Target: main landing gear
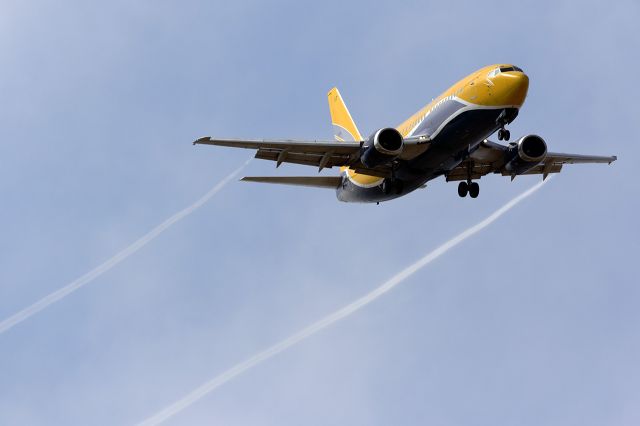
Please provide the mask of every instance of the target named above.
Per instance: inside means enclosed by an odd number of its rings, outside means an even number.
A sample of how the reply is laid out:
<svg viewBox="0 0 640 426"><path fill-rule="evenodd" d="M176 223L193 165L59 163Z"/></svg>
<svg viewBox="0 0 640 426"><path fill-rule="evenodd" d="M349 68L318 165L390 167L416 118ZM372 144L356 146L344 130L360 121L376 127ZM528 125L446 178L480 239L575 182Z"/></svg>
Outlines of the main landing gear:
<svg viewBox="0 0 640 426"><path fill-rule="evenodd" d="M400 195L402 192L404 187L403 182L397 179L393 178L385 178L382 184L382 189L384 193L388 195L393 194Z"/></svg>
<svg viewBox="0 0 640 426"><path fill-rule="evenodd" d="M515 110L515 114L513 113L509 113L507 109L504 109L500 114L496 122L500 127L498 134L498 138L501 142L502 140L507 141L510 139L510 132L505 128L507 124L513 121L517 115L517 110Z"/></svg>
<svg viewBox="0 0 640 426"><path fill-rule="evenodd" d="M458 186L458 195L461 197L466 197L468 193L471 198L477 198L479 194L480 188L479 190L479 185L477 182L473 182L469 181L470 182L461 181Z"/></svg>

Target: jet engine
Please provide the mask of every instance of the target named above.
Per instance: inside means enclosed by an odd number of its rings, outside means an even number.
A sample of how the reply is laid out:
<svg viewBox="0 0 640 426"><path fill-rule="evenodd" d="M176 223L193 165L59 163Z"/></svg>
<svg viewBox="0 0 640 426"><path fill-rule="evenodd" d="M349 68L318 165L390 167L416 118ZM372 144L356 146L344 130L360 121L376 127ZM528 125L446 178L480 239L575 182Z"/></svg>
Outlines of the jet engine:
<svg viewBox="0 0 640 426"><path fill-rule="evenodd" d="M545 142L540 136L534 135L527 135L519 139L516 143L511 145L507 152L507 160L504 169L514 175L519 175L525 173L542 162L546 158L547 152L547 147Z"/></svg>
<svg viewBox="0 0 640 426"><path fill-rule="evenodd" d="M402 135L394 128L384 128L375 132L363 145L360 160L365 167L372 168L392 161L400 155L403 149L404 144Z"/></svg>

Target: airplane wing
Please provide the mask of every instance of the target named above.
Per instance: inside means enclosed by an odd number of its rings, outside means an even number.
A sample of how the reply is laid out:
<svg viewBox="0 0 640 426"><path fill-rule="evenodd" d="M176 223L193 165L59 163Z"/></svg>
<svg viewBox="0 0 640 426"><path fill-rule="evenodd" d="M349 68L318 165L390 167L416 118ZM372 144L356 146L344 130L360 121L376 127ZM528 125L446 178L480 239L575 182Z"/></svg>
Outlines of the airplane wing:
<svg viewBox="0 0 640 426"><path fill-rule="evenodd" d="M193 142L194 145L201 144L250 149L256 149L255 158L275 161L278 168L282 163L293 163L317 167L319 171L325 168L348 166L356 172L373 176L388 177L392 175L391 165L384 165L373 168L367 168L359 161L363 142L333 141L270 140L219 139L208 137L203 137ZM411 152L415 147L426 144L423 140L416 138L408 138L404 142L406 151Z"/></svg>
<svg viewBox="0 0 640 426"><path fill-rule="evenodd" d="M485 141L465 160L459 165L446 174L447 181L455 181L471 179L477 179L490 173L495 173L513 177L512 174L504 169L505 163L505 152L509 147L487 141ZM528 175L535 174L542 174L544 179L551 173L560 173L564 164L605 163L609 164L617 160L617 156L597 156L548 152L545 158L541 163L529 170L524 174Z"/></svg>
<svg viewBox="0 0 640 426"><path fill-rule="evenodd" d="M255 158L276 161L278 168L283 162L314 166L320 169L336 166L347 166L357 161L360 154L361 142L311 141L279 140L251 140L229 139L217 139L205 137L195 141L194 145L203 144L238 148L253 149L257 150Z"/></svg>
<svg viewBox="0 0 640 426"><path fill-rule="evenodd" d="M588 155L572 154L558 153L548 152L545 162L547 160L553 161L554 163L569 164L599 163L605 163L609 164L617 160L617 156L592 156Z"/></svg>

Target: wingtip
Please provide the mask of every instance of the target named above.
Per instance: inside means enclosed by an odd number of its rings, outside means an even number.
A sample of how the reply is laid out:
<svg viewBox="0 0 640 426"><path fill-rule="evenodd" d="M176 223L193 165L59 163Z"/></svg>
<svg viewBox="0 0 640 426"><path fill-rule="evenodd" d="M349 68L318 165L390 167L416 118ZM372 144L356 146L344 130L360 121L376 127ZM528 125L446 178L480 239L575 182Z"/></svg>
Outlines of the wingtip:
<svg viewBox="0 0 640 426"><path fill-rule="evenodd" d="M205 142L210 140L210 137L206 136L208 137L201 137L193 141L192 145L201 144Z"/></svg>

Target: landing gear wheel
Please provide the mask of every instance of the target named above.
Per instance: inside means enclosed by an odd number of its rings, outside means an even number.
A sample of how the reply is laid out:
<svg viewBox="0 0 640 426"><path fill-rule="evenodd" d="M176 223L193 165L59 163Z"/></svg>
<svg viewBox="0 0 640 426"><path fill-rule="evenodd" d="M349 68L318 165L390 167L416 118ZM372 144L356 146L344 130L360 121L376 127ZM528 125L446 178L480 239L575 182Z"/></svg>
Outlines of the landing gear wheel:
<svg viewBox="0 0 640 426"><path fill-rule="evenodd" d="M469 185L467 184L468 183L463 181L459 183L458 188L458 195L461 197L466 197L466 196L469 191Z"/></svg>
<svg viewBox="0 0 640 426"><path fill-rule="evenodd" d="M510 131L503 128L498 130L498 139L508 141L510 138Z"/></svg>
<svg viewBox="0 0 640 426"><path fill-rule="evenodd" d="M479 185L477 182L473 182L468 185L468 191L471 198L477 198L480 190Z"/></svg>

